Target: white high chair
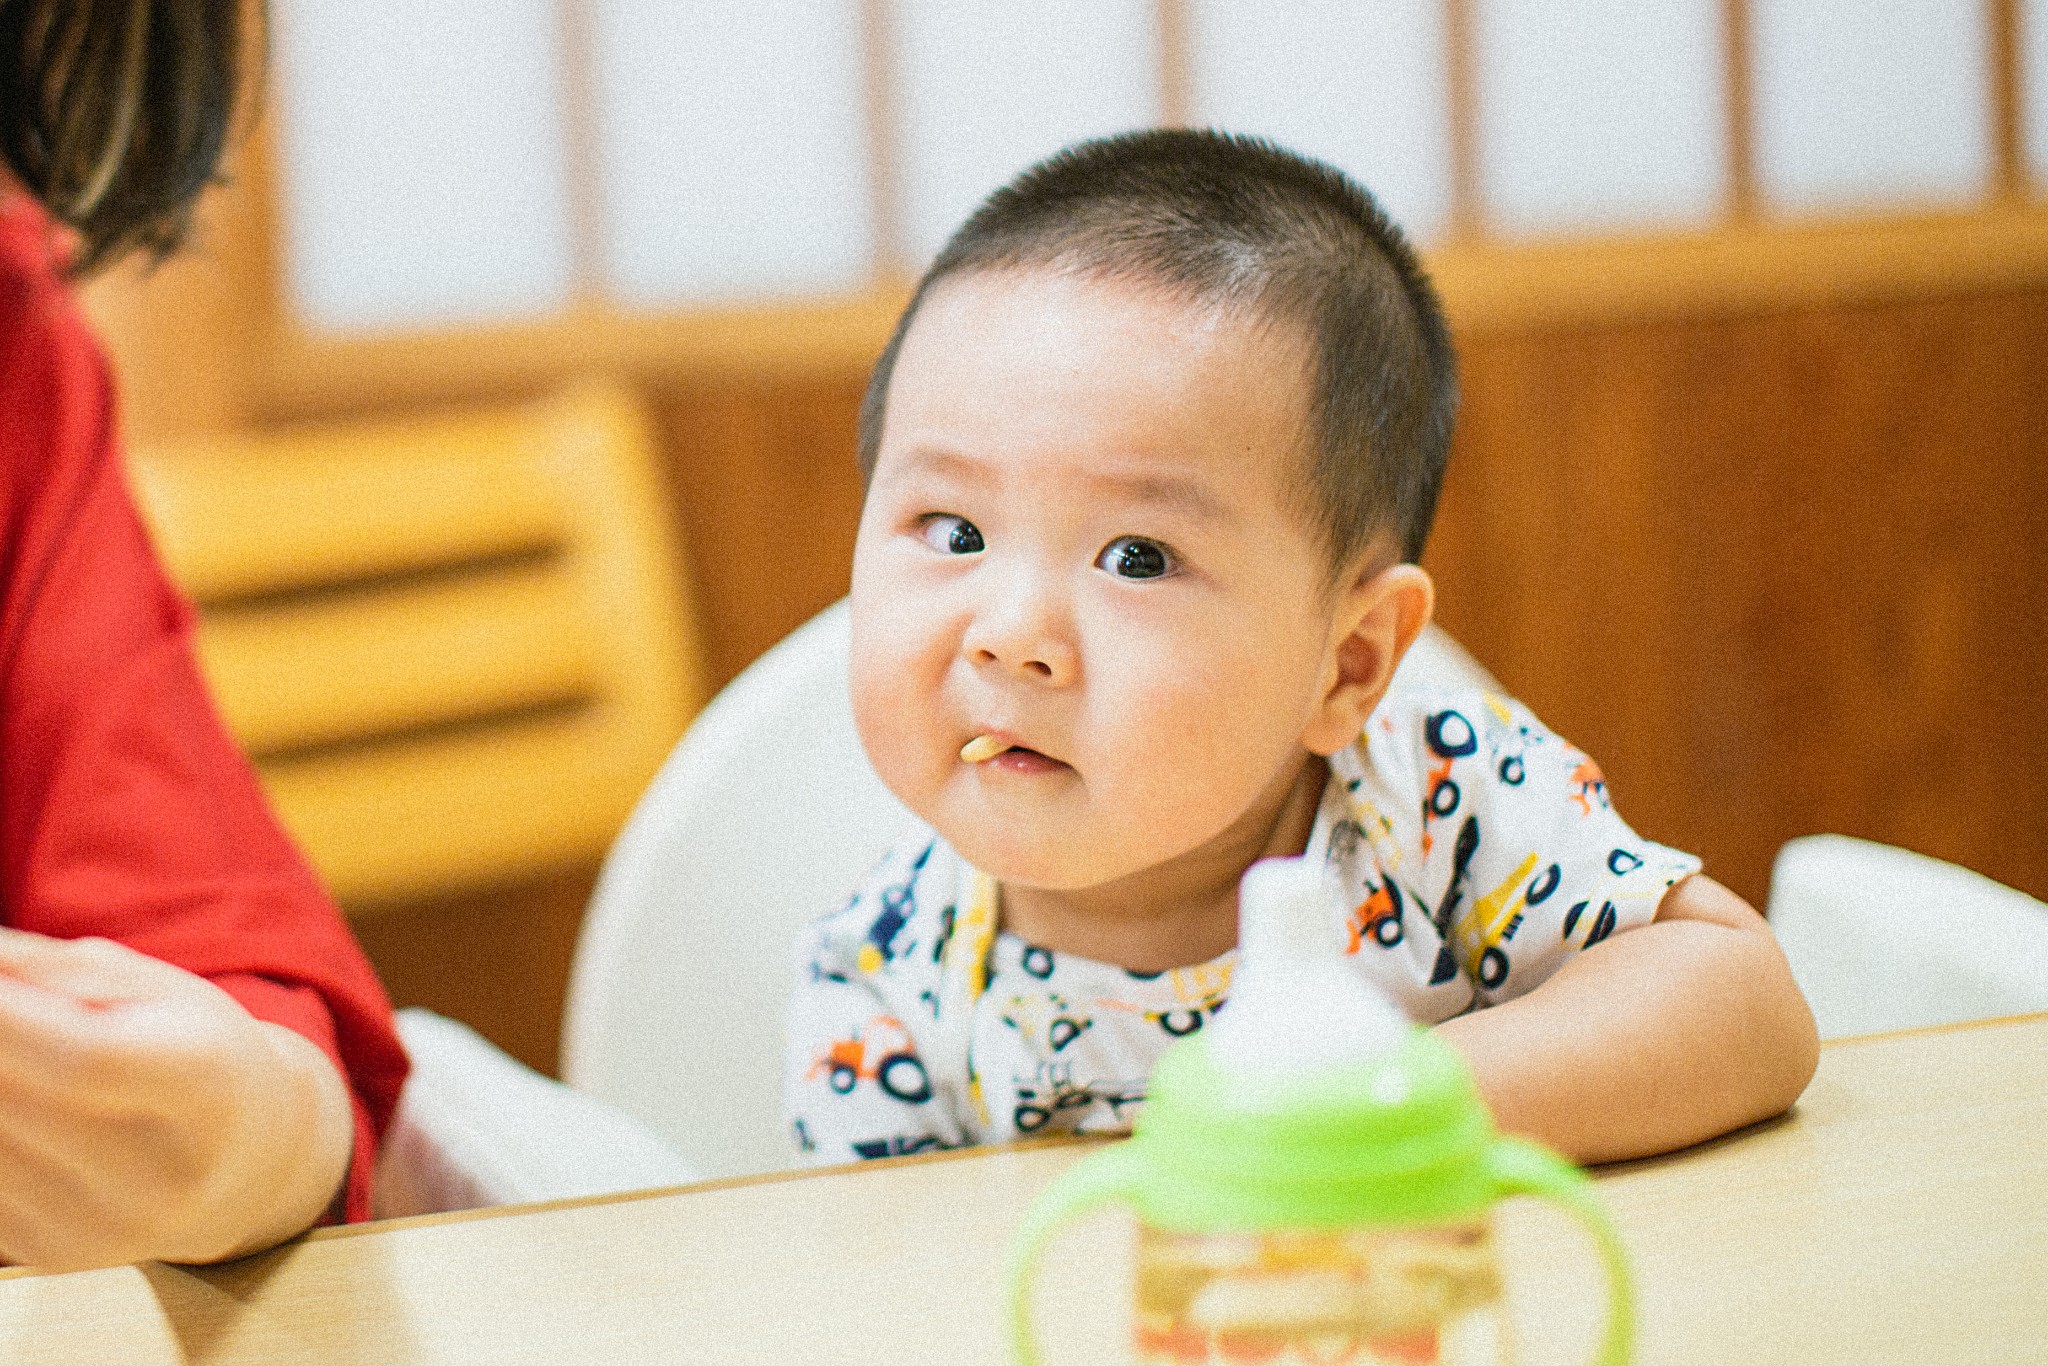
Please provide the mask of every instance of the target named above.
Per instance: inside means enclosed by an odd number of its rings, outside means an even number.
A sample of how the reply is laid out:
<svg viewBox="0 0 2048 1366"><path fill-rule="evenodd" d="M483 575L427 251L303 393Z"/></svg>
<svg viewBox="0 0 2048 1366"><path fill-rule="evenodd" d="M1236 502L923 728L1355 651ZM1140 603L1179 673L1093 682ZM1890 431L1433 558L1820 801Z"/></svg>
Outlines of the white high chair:
<svg viewBox="0 0 2048 1366"><path fill-rule="evenodd" d="M582 931L564 1016L564 1085L529 1072L461 1025L421 1011L401 1011L400 1027L415 1064L379 1169L379 1213L397 1214L603 1193L777 1169L792 1164L782 1113L782 1019L793 975L793 945L801 926L837 907L889 845L916 822L875 777L855 736L847 689L848 613L843 601L811 620L751 666L703 711L652 784L609 854ZM1448 676L1498 689L1490 675L1447 635L1432 626L1400 666L1404 675Z"/></svg>
<svg viewBox="0 0 2048 1366"><path fill-rule="evenodd" d="M1836 835L1817 835L1789 841L1774 864L1767 915L1826 1039L2048 1010L2048 905L1958 866L1883 844Z"/></svg>

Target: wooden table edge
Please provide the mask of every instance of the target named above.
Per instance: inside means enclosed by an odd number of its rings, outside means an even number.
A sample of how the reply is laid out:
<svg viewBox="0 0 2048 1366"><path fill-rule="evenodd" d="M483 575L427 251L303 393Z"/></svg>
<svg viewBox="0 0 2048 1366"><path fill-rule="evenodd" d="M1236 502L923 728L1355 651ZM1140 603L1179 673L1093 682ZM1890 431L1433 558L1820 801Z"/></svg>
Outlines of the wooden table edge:
<svg viewBox="0 0 2048 1366"><path fill-rule="evenodd" d="M778 1170L638 1190L401 1217L313 1229L291 1241L323 1241L402 1229L570 1209L805 1180L825 1176L843 1176L968 1159L994 1152L1026 1152L1046 1148L1098 1145L1115 1140L1108 1137L1060 1135L999 1145L980 1145L834 1165Z"/></svg>
<svg viewBox="0 0 2048 1366"><path fill-rule="evenodd" d="M2009 1026L2041 1023L2048 1020L2048 1009L2007 1015L1841 1037L1824 1041L1821 1046L1823 1051L1910 1038Z"/></svg>
<svg viewBox="0 0 2048 1366"><path fill-rule="evenodd" d="M1115 1140L1105 1137L1063 1135L999 1145L984 1145L837 1165L764 1172L647 1189L409 1216L316 1228L278 1246L287 1248L296 1243L328 1241L406 1229L491 1219L805 1180L822 1176L842 1176L969 1159L997 1152L1024 1152L1060 1147L1097 1145ZM1823 1052L1917 1037L2048 1022L2048 1010L1845 1037L1822 1042ZM1725 1135L1677 1153L1596 1167L1595 1175L1618 1174L1721 1143L1734 1135ZM0 1281L50 1274L28 1267L0 1267ZM1783 1116L1761 1122L1766 1126L1783 1122ZM270 1255L280 1249L273 1248L251 1256ZM1748 1126L1736 1134L1746 1133L1759 1126Z"/></svg>

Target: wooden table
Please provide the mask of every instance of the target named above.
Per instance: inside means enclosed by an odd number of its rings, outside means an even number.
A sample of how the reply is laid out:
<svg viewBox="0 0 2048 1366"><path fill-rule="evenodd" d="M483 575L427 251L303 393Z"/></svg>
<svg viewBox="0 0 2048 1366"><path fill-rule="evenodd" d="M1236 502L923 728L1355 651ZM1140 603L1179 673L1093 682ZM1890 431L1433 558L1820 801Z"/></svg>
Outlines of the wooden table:
<svg viewBox="0 0 2048 1366"><path fill-rule="evenodd" d="M1000 1259L1009 1230L1035 1193L1086 1149L1071 1144L906 1160L837 1173L704 1185L669 1193L415 1219L318 1232L272 1254L204 1271L151 1266L59 1275L0 1273L0 1363L484 1363L789 1362L1004 1363L998 1313ZM2012 1021L1843 1042L1825 1049L1818 1076L1793 1116L1682 1154L1608 1170L1600 1185L1632 1251L1641 1289L1643 1363L2037 1363L2048 1359L2048 1014ZM1572 1227L1541 1205L1503 1206L1501 1229L1522 1362L1585 1360L1599 1304L1591 1258ZM1105 1214L1058 1244L1039 1297L1053 1362L1121 1360L1129 1253L1116 1216Z"/></svg>

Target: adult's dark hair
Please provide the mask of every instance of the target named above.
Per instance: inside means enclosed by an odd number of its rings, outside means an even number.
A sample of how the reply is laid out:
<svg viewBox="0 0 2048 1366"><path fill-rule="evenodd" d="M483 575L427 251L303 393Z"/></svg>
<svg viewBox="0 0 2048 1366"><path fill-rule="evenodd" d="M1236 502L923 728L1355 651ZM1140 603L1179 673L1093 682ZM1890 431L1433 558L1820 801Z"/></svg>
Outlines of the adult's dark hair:
<svg viewBox="0 0 2048 1366"><path fill-rule="evenodd" d="M1027 170L994 194L958 229L925 273L871 375L859 417L859 453L864 473L871 473L878 453L892 372L904 337L923 302L944 279L972 273L1043 269L1159 286L1199 304L1218 304L1299 329L1313 355L1311 437L1303 490L1335 572L1389 531L1406 559L1418 558L1431 526L1458 403L1454 352L1436 295L1400 231L1367 192L1341 172L1260 139L1198 130L1162 128L1079 143Z"/></svg>
<svg viewBox="0 0 2048 1366"><path fill-rule="evenodd" d="M193 202L212 179L237 107L244 27L245 0L0 0L0 150L10 171L57 219L78 231L84 243L71 269L81 275L137 247L162 257L178 245L188 229Z"/></svg>

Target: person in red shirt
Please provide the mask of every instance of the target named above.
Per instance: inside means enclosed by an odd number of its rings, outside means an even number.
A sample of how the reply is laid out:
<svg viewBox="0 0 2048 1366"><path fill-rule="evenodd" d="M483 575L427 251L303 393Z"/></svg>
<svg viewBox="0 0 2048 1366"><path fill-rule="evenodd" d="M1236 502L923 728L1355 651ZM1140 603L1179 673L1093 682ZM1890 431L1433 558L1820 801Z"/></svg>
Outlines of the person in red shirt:
<svg viewBox="0 0 2048 1366"><path fill-rule="evenodd" d="M224 731L194 664L192 609L165 578L124 482L109 367L70 299L65 279L136 248L170 251L214 168L234 109L243 6L228 0L11 0L0 4L0 748L0 1259L54 1270L153 1259L204 1263L268 1247L323 1219L367 1217L373 1157L407 1070L388 1000L344 922L268 809L250 768Z"/></svg>

